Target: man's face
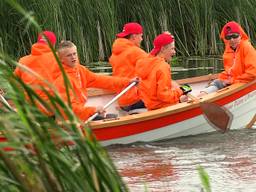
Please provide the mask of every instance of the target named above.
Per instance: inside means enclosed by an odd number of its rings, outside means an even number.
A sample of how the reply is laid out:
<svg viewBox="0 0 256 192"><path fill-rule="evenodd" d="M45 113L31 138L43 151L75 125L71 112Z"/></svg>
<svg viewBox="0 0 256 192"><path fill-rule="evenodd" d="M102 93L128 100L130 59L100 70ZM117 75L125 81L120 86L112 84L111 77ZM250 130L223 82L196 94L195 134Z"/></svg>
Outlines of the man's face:
<svg viewBox="0 0 256 192"><path fill-rule="evenodd" d="M143 34L142 33L140 34L135 34L131 35L131 36L130 40L133 41L136 46L140 47L140 45L143 39Z"/></svg>
<svg viewBox="0 0 256 192"><path fill-rule="evenodd" d="M66 65L70 67L74 67L76 66L78 62L77 49L76 47L70 47L72 48L67 48L60 50L59 55L61 61L63 65Z"/></svg>
<svg viewBox="0 0 256 192"><path fill-rule="evenodd" d="M234 34L230 34L224 37L226 38L224 39L228 40L229 44L232 49L236 49L237 47L240 43L241 39L241 35L240 35L236 33L232 33Z"/></svg>
<svg viewBox="0 0 256 192"><path fill-rule="evenodd" d="M162 52L164 55L164 57L167 62L171 60L172 58L176 53L175 47L175 43L173 41L172 43L162 48Z"/></svg>

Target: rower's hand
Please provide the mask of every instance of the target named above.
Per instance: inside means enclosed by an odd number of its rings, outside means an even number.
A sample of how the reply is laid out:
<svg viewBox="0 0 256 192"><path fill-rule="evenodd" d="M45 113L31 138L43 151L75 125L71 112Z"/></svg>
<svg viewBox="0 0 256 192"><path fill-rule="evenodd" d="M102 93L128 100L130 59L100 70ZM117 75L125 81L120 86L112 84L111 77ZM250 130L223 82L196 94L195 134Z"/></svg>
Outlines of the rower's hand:
<svg viewBox="0 0 256 192"><path fill-rule="evenodd" d="M180 103L185 102L189 101L188 100L188 96L186 95L182 95L181 97L180 95L179 101L180 99Z"/></svg>
<svg viewBox="0 0 256 192"><path fill-rule="evenodd" d="M106 112L102 106L96 106L96 112L100 115L104 115Z"/></svg>
<svg viewBox="0 0 256 192"><path fill-rule="evenodd" d="M227 86L232 84L233 83L233 79L229 78L231 79L224 80L222 81L224 86Z"/></svg>
<svg viewBox="0 0 256 192"><path fill-rule="evenodd" d="M135 77L130 80L130 84L134 82L137 84L138 84L140 80L139 77Z"/></svg>

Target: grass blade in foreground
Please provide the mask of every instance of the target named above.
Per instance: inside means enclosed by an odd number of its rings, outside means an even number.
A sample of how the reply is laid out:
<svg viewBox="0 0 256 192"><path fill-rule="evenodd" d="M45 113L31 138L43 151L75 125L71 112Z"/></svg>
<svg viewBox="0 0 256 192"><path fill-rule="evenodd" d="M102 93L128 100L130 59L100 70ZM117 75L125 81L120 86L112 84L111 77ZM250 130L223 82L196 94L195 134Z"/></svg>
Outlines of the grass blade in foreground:
<svg viewBox="0 0 256 192"><path fill-rule="evenodd" d="M89 129L85 127L86 137L83 136L79 130L82 123L75 117L71 109L61 99L57 93L50 95L42 86L41 88L48 96L50 101L47 103L40 98L31 88L14 76L9 66L15 63L1 51L0 58L1 61L0 70L4 72L2 77L9 83L11 90L8 94L15 104L17 112L10 111L6 112L5 108L0 108L0 130L8 142L0 142L0 186L7 191L61 191L68 191L72 192L85 191L128 191L107 153L104 148L99 145ZM53 112L58 120L58 123L41 112L35 105L37 102ZM7 1L22 14L26 13L14 0ZM68 118L68 122L64 119L61 111L63 111ZM6 147L12 148L12 151L5 151ZM38 27L32 22L31 25ZM70 147L69 143L75 144ZM31 16L26 14L26 18Z"/></svg>

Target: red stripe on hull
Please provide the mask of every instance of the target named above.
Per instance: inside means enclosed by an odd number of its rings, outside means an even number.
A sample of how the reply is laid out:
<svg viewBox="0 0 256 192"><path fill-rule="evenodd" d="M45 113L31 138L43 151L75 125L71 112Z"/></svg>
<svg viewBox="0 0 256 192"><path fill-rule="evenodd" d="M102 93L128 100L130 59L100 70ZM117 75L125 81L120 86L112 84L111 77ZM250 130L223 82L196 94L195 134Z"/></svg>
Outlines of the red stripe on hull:
<svg viewBox="0 0 256 192"><path fill-rule="evenodd" d="M98 140L102 141L114 139L134 135L163 127L177 123L197 116L202 114L200 107L199 107L192 109L167 116L158 118L130 124L112 127L103 128L95 129L93 131L96 136ZM256 84L254 83L246 88L229 96L223 97L225 98L220 99L215 102L216 103L222 106L223 105L227 104L234 101L239 98L255 90L256 90ZM2 137L0 137L0 142L6 142L6 138ZM3 150L7 150L8 151L12 149L10 148L6 148Z"/></svg>
<svg viewBox="0 0 256 192"><path fill-rule="evenodd" d="M99 141L103 141L120 138L130 136L160 128L169 125L184 121L185 120L195 117L202 114L202 110L198 107L193 109L175 114L155 119L153 119L136 123L132 123L130 124L112 127L103 128L95 129L93 131ZM218 100L214 103L216 103L222 106L229 103L234 101L239 98L255 90L256 88L256 84L252 84L252 85L242 90L231 95Z"/></svg>
<svg viewBox="0 0 256 192"><path fill-rule="evenodd" d="M223 99L218 100L216 103L220 105L224 105L232 102L233 101L234 101L243 96L255 90L256 90L256 84L252 84L252 85L235 93L233 93L233 94L223 98Z"/></svg>
<svg viewBox="0 0 256 192"><path fill-rule="evenodd" d="M102 128L98 129L94 129L93 131L96 136L97 139L101 141L114 139L133 135L156 129L169 125L173 124L192 118L201 114L202 112L201 110L198 106L197 108L186 111L185 111L167 116L155 119L148 120L136 123L135 123L113 127Z"/></svg>

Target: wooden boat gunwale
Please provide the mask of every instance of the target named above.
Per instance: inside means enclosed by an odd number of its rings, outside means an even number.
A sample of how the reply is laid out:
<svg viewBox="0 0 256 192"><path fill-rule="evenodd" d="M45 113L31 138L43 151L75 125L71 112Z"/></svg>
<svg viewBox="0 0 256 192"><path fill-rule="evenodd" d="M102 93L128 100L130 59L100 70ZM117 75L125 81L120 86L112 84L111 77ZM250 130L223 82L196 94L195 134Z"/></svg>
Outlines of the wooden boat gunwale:
<svg viewBox="0 0 256 192"><path fill-rule="evenodd" d="M155 141L163 139L167 139L190 135L194 135L214 131L205 120L199 103L179 103L179 104L164 108L141 113L142 114L123 116L116 120L106 121L99 121L91 122L88 124L92 129L99 141L105 146L113 144L127 144L135 142L141 142ZM211 94L202 97L201 102L212 102L222 106L232 107L230 109L238 119L235 119L235 123L239 124L239 128L246 125L254 114L255 114L255 110L256 84L256 80L246 84L235 84ZM176 81L181 84L186 83L197 83L213 79L214 76L208 75L199 77L189 78ZM96 96L114 94L108 91L104 91L100 90L92 93L90 96ZM245 100L245 104L242 103L239 109L231 106L239 102ZM243 106L245 110L239 115L240 110ZM7 139L0 137L1 143ZM238 125L234 128L237 129ZM248 112L250 113L248 117Z"/></svg>
<svg viewBox="0 0 256 192"><path fill-rule="evenodd" d="M159 109L141 113L141 114L132 115L121 117L117 120L105 121L99 121L91 122L90 125L91 128L96 129L126 125L129 126L129 124L136 123L156 119L175 114L186 112L194 112L195 114L191 117L196 116L203 113L200 108L200 103L179 103L179 104ZM256 86L256 80L247 84L234 84L228 87L214 93L209 94L201 98L200 102L211 102L216 103L222 106L232 101L235 94L242 94L240 97L247 94L252 89ZM209 75L205 76L184 79L177 82L181 83L190 83L190 82L194 83L202 81L209 80ZM241 93L243 90L244 94ZM248 91L246 92L246 88ZM195 110L197 111L196 114Z"/></svg>

